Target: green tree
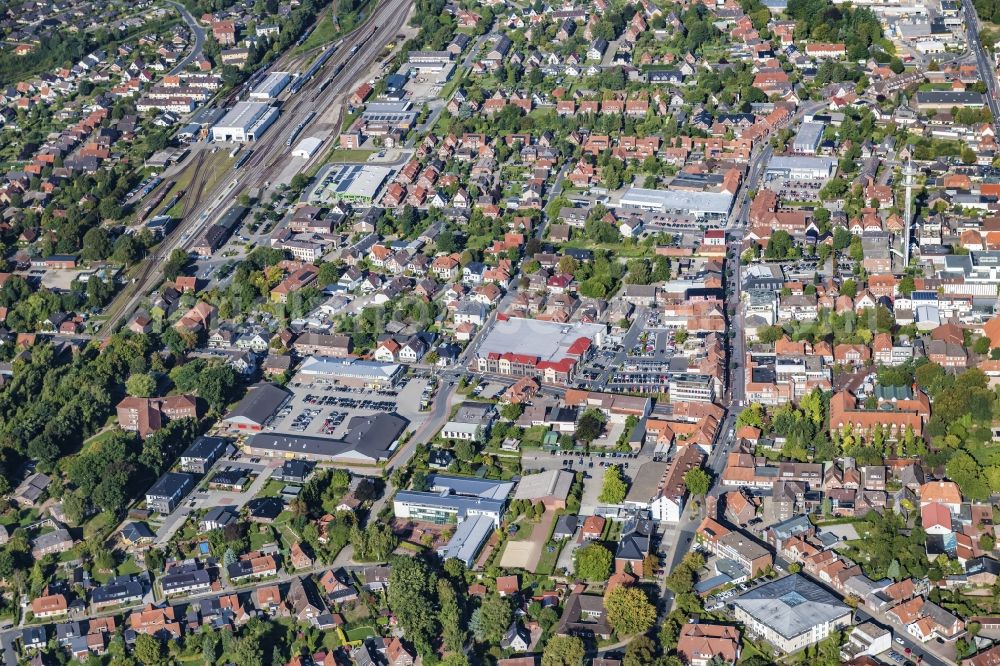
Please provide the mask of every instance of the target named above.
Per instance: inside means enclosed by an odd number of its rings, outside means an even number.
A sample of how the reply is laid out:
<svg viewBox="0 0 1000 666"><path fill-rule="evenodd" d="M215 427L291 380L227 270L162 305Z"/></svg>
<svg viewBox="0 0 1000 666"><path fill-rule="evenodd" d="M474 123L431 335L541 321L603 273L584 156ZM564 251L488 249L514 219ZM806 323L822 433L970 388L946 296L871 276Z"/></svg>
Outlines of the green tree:
<svg viewBox="0 0 1000 666"><path fill-rule="evenodd" d="M687 489L693 496L703 496L707 494L711 485L711 478L707 472L700 468L694 468L686 472L683 478Z"/></svg>
<svg viewBox="0 0 1000 666"><path fill-rule="evenodd" d="M595 410L587 410L581 417L577 425L576 432L576 436L577 440L587 443L589 443L598 438L603 431L604 427L604 420L601 414Z"/></svg>
<svg viewBox="0 0 1000 666"><path fill-rule="evenodd" d="M156 382L154 377L148 373L141 373L130 375L126 381L126 391L130 396L143 398L155 396L156 391Z"/></svg>
<svg viewBox="0 0 1000 666"><path fill-rule="evenodd" d="M355 525L351 532L351 542L356 559L364 561L382 561L389 557L398 544L398 539L389 524L381 521L370 521L364 529Z"/></svg>
<svg viewBox="0 0 1000 666"><path fill-rule="evenodd" d="M462 614L455 589L452 583L443 578L438 581L438 595L439 605L438 618L442 631L442 639L446 650L454 652L460 651L465 643L466 633L463 624Z"/></svg>
<svg viewBox="0 0 1000 666"><path fill-rule="evenodd" d="M437 619L435 613L429 613L427 609L436 606L437 576L424 560L410 557L397 557L392 559L388 595L389 606L397 618L399 625L420 654L426 657L433 653L433 644L435 637L439 635Z"/></svg>
<svg viewBox="0 0 1000 666"><path fill-rule="evenodd" d="M500 414L505 420L515 421L523 414L523 406L517 403L508 403L501 407Z"/></svg>
<svg viewBox="0 0 1000 666"><path fill-rule="evenodd" d="M513 613L510 601L495 594L491 594L484 599L481 606L478 610L478 623L476 627L477 639L483 642L498 644L510 625L513 617Z"/></svg>
<svg viewBox="0 0 1000 666"><path fill-rule="evenodd" d="M946 464L947 477L958 485L963 495L973 500L981 501L987 499L990 494L990 489L982 469L973 457L964 451L957 451Z"/></svg>
<svg viewBox="0 0 1000 666"><path fill-rule="evenodd" d="M628 645L622 662L622 666L647 666L655 662L656 646L652 639L644 635L640 635L632 639Z"/></svg>
<svg viewBox="0 0 1000 666"><path fill-rule="evenodd" d="M569 636L554 636L547 642L542 655L541 666L582 666L586 653L584 644L580 638Z"/></svg>
<svg viewBox="0 0 1000 666"><path fill-rule="evenodd" d="M147 634L139 634L136 639L133 649L133 653L138 661L145 666L152 666L161 662L163 655L163 644L159 639Z"/></svg>
<svg viewBox="0 0 1000 666"><path fill-rule="evenodd" d="M634 587L619 586L606 595L604 601L609 623L619 637L646 632L653 624L656 618L656 608L641 589Z"/></svg>
<svg viewBox="0 0 1000 666"><path fill-rule="evenodd" d="M619 467L616 465L608 468L605 473L602 490L598 498L600 502L610 504L619 504L623 502L627 492L627 486L623 478Z"/></svg>
<svg viewBox="0 0 1000 666"><path fill-rule="evenodd" d="M100 261L108 258L112 253L114 249L107 232L103 227L94 227L87 231L83 238L82 253L82 258L87 261Z"/></svg>
<svg viewBox="0 0 1000 666"><path fill-rule="evenodd" d="M600 543L592 542L587 545L577 549L574 553L574 572L576 576L584 580L593 581L605 581L610 575L613 557L611 552Z"/></svg>

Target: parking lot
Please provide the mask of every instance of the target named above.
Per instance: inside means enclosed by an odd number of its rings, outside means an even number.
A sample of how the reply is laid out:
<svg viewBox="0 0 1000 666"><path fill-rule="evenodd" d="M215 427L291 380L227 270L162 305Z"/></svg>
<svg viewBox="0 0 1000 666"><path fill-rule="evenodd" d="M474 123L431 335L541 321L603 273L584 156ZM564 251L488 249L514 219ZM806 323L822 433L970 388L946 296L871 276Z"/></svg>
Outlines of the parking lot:
<svg viewBox="0 0 1000 666"><path fill-rule="evenodd" d="M370 416L375 414L396 412L410 421L411 430L418 428L427 417L420 412L421 398L428 383L427 379L415 378L404 379L397 387L381 389L348 387L309 377L307 381L293 381L289 386L294 396L275 416L267 427L268 431L300 434L319 437L340 438L345 435L351 420L357 416Z"/></svg>
<svg viewBox="0 0 1000 666"><path fill-rule="evenodd" d="M740 583L724 590L719 591L706 597L705 602L705 606L706 610L711 611L718 610L727 605L728 601L754 588L763 583L772 581L778 577L777 573L773 572L748 581ZM703 572L703 577L709 577L713 574L709 572Z"/></svg>

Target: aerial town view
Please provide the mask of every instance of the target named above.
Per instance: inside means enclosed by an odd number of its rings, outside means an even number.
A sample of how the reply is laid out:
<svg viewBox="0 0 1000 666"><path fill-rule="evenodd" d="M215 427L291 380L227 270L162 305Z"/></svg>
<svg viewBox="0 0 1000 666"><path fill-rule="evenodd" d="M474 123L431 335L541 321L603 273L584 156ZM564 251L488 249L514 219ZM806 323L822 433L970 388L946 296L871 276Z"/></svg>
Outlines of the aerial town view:
<svg viewBox="0 0 1000 666"><path fill-rule="evenodd" d="M0 0L0 665L209 666L1000 666L1000 0Z"/></svg>

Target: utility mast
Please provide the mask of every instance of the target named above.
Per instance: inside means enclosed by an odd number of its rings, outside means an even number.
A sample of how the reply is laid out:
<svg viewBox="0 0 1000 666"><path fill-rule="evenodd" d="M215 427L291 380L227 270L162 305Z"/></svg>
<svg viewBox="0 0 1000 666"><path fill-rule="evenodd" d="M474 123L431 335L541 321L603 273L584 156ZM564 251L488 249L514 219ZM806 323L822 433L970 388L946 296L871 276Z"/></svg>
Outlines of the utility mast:
<svg viewBox="0 0 1000 666"><path fill-rule="evenodd" d="M912 195L913 177L915 173L912 166L912 161L908 158L903 174L905 178L905 209L904 232L904 243L903 254L904 270L908 268L911 240L911 231L913 222L912 215Z"/></svg>

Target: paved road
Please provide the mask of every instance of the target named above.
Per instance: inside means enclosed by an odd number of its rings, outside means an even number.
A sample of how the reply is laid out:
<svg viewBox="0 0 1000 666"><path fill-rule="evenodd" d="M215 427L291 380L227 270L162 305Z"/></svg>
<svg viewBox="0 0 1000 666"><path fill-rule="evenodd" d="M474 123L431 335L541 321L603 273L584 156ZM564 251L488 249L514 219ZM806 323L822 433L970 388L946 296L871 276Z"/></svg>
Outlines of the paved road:
<svg viewBox="0 0 1000 666"><path fill-rule="evenodd" d="M426 421L389 461L384 469L385 487L382 496L374 502L369 513L370 518L377 517L382 508L395 491L390 480L391 474L394 469L405 467L414 454L417 446L430 441L450 417L451 406L456 402L459 397L455 390L456 384L454 378L443 379L433 402L431 411ZM338 562L348 557L342 553L337 559Z"/></svg>
<svg viewBox="0 0 1000 666"><path fill-rule="evenodd" d="M979 35L981 27L979 19L971 0L963 0L962 4L964 9L966 19L968 46L975 56L980 76L987 86L987 103L992 114L995 127L1000 127L1000 100L998 100L998 85L993 60L982 44Z"/></svg>
<svg viewBox="0 0 1000 666"><path fill-rule="evenodd" d="M179 12L185 23L191 31L194 38L194 46L190 53L184 58L171 70L170 74L177 74L185 70L189 64L190 64L201 55L206 36L206 32L197 22L187 9L180 3L173 0L166 0L168 4L174 6Z"/></svg>
<svg viewBox="0 0 1000 666"><path fill-rule="evenodd" d="M855 613L855 620L857 625L873 619L876 624L892 630L894 637L892 649L901 654L910 660L915 662L918 656L922 658L921 664L931 666L954 666L955 662L951 659L936 653L929 648L930 644L922 644L913 639L900 624L892 622L884 613L874 613L860 607ZM912 651L908 656L904 654L906 647ZM895 639L897 637L904 642L901 646Z"/></svg>

